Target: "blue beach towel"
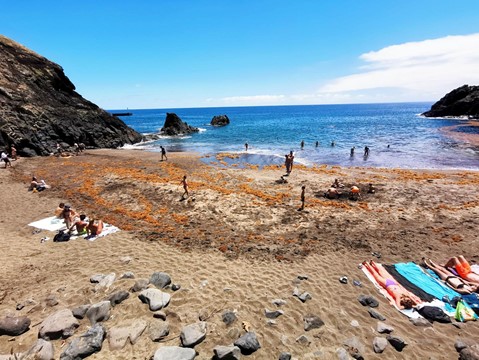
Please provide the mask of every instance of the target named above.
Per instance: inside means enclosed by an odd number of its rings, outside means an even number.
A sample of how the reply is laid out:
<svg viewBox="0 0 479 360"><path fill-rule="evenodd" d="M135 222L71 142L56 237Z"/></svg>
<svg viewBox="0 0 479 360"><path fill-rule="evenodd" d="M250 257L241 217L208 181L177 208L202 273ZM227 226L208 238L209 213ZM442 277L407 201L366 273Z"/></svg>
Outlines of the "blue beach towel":
<svg viewBox="0 0 479 360"><path fill-rule="evenodd" d="M451 299L457 296L461 296L461 295L446 285L440 282L426 274L418 265L412 262L407 263L401 263L395 264L395 267L398 272L412 283L419 287L428 293L440 300L447 295ZM446 303L446 310L450 311L454 311L453 307Z"/></svg>

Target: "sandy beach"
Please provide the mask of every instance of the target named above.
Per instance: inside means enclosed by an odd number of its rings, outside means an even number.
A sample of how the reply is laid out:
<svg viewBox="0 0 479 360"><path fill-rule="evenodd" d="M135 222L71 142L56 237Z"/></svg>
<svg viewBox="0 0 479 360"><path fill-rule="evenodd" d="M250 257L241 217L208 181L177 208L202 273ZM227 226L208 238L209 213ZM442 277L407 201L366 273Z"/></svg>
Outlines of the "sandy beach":
<svg viewBox="0 0 479 360"><path fill-rule="evenodd" d="M0 284L0 315L28 316L31 320L30 331L16 337L0 336L0 355L27 351L37 339L39 324L49 315L61 309L96 303L118 290L129 290L136 280L149 277L155 271L167 272L181 288L177 291L167 290L172 299L165 311L170 328L169 335L160 342L152 342L146 329L134 345L128 344L121 350L113 350L106 339L100 352L90 355L90 359L149 359L160 346L180 344L179 335L182 328L203 318L207 323L207 338L195 347L198 359L212 359L214 346L231 344L245 333L243 321L256 333L261 348L244 359L278 359L280 352L290 352L294 359L335 359L347 340L356 336L364 346L361 353L366 359L453 359L458 357L454 344L457 338L477 339L478 323L470 322L458 325L434 323L433 327L417 327L387 302L358 268L359 263L372 258L372 252L381 254L380 262L388 264L432 258L440 262L462 253L473 263L479 262L479 173L470 171L437 171L319 166L310 168L295 165L286 185L277 183L285 168L276 166L225 166L221 155L213 162L216 166L206 165L193 153L169 153L168 161L160 161L161 154L130 150L88 150L83 155L66 158L23 158L13 162L13 168L0 169L2 189L0 238L2 273ZM90 242L79 239L54 244L52 231L35 232L26 224L52 215L59 202L70 203L75 210L119 227L121 231ZM372 345L378 323L357 300L360 294L373 295L379 302L378 311L387 318L386 323L409 344L401 353L389 345L382 354L375 354ZM110 319L104 322L105 329L128 326L140 318L150 326L157 321L135 292L112 309ZM329 200L321 196L337 177L347 186L358 185L364 194L360 202L345 199ZM91 323L84 318L71 338L53 341L56 359L71 340L86 332ZM91 275L116 273L117 280L108 288L98 290L90 281ZM51 189L38 193L27 192L32 174L52 185ZM306 332L303 319L308 314L318 315L326 325ZM228 326L223 323L222 315L226 310L235 310L239 320ZM310 293L311 299L304 303L292 295L295 287ZM183 174L188 176L190 195L186 200L181 200ZM265 316L265 309L285 311L272 324ZM306 185L305 209L299 212L301 185ZM136 279L118 279L124 272L133 272ZM374 183L376 194L367 194L368 183ZM271 302L283 298L287 303L279 308ZM302 334L308 336L307 344L296 341ZM342 276L349 277L346 285L337 280ZM359 280L363 286L353 286L353 280ZM307 279L299 280L297 275L306 275Z"/></svg>

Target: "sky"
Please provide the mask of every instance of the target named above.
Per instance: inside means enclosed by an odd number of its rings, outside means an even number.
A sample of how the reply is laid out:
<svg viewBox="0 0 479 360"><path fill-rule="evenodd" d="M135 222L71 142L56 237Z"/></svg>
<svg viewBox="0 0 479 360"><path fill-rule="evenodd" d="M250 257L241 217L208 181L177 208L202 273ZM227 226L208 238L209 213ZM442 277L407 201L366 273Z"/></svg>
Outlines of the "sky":
<svg viewBox="0 0 479 360"><path fill-rule="evenodd" d="M368 0L208 0L76 1L0 0L0 33L27 47L61 66L82 96L105 109L125 109L324 104L436 101L453 89L464 84L479 85L479 0L414 0L390 1Z"/></svg>

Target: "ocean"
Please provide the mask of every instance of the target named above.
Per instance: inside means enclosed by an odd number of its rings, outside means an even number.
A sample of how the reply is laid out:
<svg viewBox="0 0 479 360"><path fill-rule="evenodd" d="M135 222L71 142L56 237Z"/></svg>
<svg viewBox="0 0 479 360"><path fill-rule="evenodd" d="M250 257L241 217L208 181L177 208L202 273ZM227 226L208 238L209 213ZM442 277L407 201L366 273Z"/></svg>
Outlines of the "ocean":
<svg viewBox="0 0 479 360"><path fill-rule="evenodd" d="M468 169L479 170L479 148L449 137L440 129L457 124L461 120L424 118L418 115L430 109L431 103L397 103L383 104L237 107L206 108L119 110L110 110L110 112L131 112L132 116L119 117L129 126L141 133L158 133L163 125L167 112L173 112L190 125L200 128L201 132L179 137L163 137L157 141L135 145L131 147L159 152L159 145L164 146L168 152L179 151L197 152L205 156L205 161L213 161L214 157L206 156L224 152L238 154L238 159L224 159L231 163L278 164L284 163L284 155L291 151L295 152L295 162L310 166L317 164L395 168L428 169ZM214 115L227 115L231 123L224 127L212 127L209 123ZM479 132L479 127L467 127L467 132ZM370 153L368 157L363 156L365 146L369 147ZM352 147L356 147L354 156L349 155ZM304 150L299 146L304 141ZM245 151L246 142L250 147Z"/></svg>

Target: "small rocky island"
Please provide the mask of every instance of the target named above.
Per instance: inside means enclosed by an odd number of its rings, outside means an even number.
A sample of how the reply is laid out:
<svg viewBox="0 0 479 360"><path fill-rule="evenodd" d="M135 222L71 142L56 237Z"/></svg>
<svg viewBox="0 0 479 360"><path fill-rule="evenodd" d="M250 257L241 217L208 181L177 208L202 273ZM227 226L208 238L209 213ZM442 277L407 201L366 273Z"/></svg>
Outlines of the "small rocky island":
<svg viewBox="0 0 479 360"><path fill-rule="evenodd" d="M215 126L219 127L228 125L230 122L230 121L227 115L217 115L213 117L210 124L213 126Z"/></svg>
<svg viewBox="0 0 479 360"><path fill-rule="evenodd" d="M167 113L164 124L160 132L164 135L172 136L183 135L192 133L199 132L199 128L193 127L182 121L178 115L174 113Z"/></svg>
<svg viewBox="0 0 479 360"><path fill-rule="evenodd" d="M474 86L464 85L447 94L432 106L430 110L422 114L427 117L466 117L470 119L479 119L479 86Z"/></svg>
<svg viewBox="0 0 479 360"><path fill-rule="evenodd" d="M0 34L0 147L7 148L14 145L21 156L49 155L54 152L58 143L65 150L72 148L76 142L91 148L114 148L142 141L142 135L130 128L121 120L111 115L76 92L74 85L64 73L63 68L21 45L5 37Z"/></svg>

